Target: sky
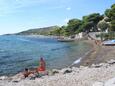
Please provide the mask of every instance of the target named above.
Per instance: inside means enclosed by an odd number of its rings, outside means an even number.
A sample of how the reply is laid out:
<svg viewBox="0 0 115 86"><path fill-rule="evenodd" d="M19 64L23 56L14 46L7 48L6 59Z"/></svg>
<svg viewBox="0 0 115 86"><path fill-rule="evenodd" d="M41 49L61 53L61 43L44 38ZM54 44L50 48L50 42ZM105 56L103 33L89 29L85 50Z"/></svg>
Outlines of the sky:
<svg viewBox="0 0 115 86"><path fill-rule="evenodd" d="M66 25L69 19L78 18L78 19L82 19L82 16L89 15L87 14L94 13L98 13L103 14L105 10L105 9L110 8L111 5L115 3L115 0L0 0L0 34L16 33L22 31L34 28L48 27L49 26L60 25L58 26Z"/></svg>

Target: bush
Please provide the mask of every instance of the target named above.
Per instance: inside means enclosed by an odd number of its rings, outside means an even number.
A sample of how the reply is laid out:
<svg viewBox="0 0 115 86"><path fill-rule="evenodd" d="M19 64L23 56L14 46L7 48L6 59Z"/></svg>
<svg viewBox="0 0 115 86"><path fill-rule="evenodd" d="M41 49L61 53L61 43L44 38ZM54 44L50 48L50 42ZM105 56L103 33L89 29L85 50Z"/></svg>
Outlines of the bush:
<svg viewBox="0 0 115 86"><path fill-rule="evenodd" d="M110 33L105 33L97 34L96 37L99 38L100 36L101 40L104 40L115 39L115 32L108 32Z"/></svg>

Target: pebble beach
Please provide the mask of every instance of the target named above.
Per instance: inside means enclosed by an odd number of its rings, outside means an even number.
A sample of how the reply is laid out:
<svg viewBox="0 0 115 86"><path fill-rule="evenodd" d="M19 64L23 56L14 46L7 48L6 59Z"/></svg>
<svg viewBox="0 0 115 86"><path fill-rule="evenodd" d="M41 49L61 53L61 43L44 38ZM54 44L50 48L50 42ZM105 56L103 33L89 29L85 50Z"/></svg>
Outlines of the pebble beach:
<svg viewBox="0 0 115 86"><path fill-rule="evenodd" d="M94 63L91 67L81 66L79 68L75 67L69 68L65 68L61 70L54 70L56 73L56 71L58 72L54 75L50 75L41 77L42 78L37 78L34 80L26 79L22 79L22 80L17 76L13 77L9 79L9 77L0 77L1 81L0 79L0 86L115 86L115 60L112 60L106 63L101 63L97 65L94 65Z"/></svg>
<svg viewBox="0 0 115 86"><path fill-rule="evenodd" d="M26 79L22 79L19 74L15 75L11 77L3 76L0 77L0 86L115 86L115 61L114 59L115 55L114 50L115 52L115 47L110 47L112 46L106 47L108 46L102 46L96 45L92 42L89 42L94 44L93 47L92 51L88 54L87 54L85 58L81 60L80 64L79 62L79 67L75 66L73 66L70 68L64 68L60 70L56 69L53 69L49 74L49 75L41 77L42 78L36 78L32 80L28 78Z"/></svg>

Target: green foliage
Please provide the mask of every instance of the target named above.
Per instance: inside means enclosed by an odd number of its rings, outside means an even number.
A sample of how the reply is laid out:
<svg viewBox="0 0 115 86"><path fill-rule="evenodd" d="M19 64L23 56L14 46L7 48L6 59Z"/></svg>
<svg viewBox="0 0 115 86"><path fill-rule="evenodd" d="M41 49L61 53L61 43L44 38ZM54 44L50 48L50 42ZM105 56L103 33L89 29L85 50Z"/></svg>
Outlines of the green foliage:
<svg viewBox="0 0 115 86"><path fill-rule="evenodd" d="M115 31L115 20L112 20L111 23L111 27L110 31Z"/></svg>
<svg viewBox="0 0 115 86"><path fill-rule="evenodd" d="M66 35L74 35L79 28L79 27L81 24L81 20L77 19L73 19L69 20L70 21L66 24L68 24L66 30L65 29L66 33L69 33Z"/></svg>
<svg viewBox="0 0 115 86"><path fill-rule="evenodd" d="M53 26L49 27L41 28L32 29L18 33L15 35L49 35L50 33L50 31L60 28L59 26Z"/></svg>
<svg viewBox="0 0 115 86"><path fill-rule="evenodd" d="M110 9L106 9L105 11L105 15L109 18L110 17L109 13L110 15Z"/></svg>
<svg viewBox="0 0 115 86"><path fill-rule="evenodd" d="M51 31L50 34L51 35L60 36L61 32L61 28L57 28L57 29Z"/></svg>
<svg viewBox="0 0 115 86"><path fill-rule="evenodd" d="M102 17L99 13L94 13L87 16L85 16L83 17L83 21L82 28L85 29L83 30L87 32L94 31L98 31L97 26L96 26L99 21L103 19L103 15Z"/></svg>
<svg viewBox="0 0 115 86"><path fill-rule="evenodd" d="M110 16L111 20L111 31L115 31L115 5L114 3L111 7L111 9L110 13L111 17Z"/></svg>
<svg viewBox="0 0 115 86"><path fill-rule="evenodd" d="M105 12L105 15L109 17L111 25L110 31L115 31L115 4L113 4L109 10L108 8Z"/></svg>
<svg viewBox="0 0 115 86"><path fill-rule="evenodd" d="M84 15L82 20L77 19L73 19L69 20L70 21L66 24L68 24L66 29L66 33L67 31L69 35L73 35L77 33L79 33L83 31L84 32L97 31L98 31L97 27L97 23L104 18L103 17L103 16L98 13L95 13L85 16Z"/></svg>
<svg viewBox="0 0 115 86"><path fill-rule="evenodd" d="M55 29L51 31L50 31L49 35L60 36L64 35L64 36L68 35L66 31L66 26L62 26L62 27Z"/></svg>
<svg viewBox="0 0 115 86"><path fill-rule="evenodd" d="M98 38L99 36L102 40L115 39L115 32L108 32L110 33L105 33L97 34L96 37Z"/></svg>
<svg viewBox="0 0 115 86"><path fill-rule="evenodd" d="M103 20L101 21L97 24L97 27L101 29L101 31L105 31L109 26L109 24Z"/></svg>

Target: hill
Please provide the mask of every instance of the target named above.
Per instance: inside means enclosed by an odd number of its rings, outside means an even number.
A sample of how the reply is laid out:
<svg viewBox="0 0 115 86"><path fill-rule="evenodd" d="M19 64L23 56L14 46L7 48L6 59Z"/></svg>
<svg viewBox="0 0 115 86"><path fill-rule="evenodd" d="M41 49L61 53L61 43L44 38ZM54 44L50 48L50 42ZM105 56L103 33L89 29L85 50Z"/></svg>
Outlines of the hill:
<svg viewBox="0 0 115 86"><path fill-rule="evenodd" d="M48 27L40 28L31 29L17 33L15 34L18 35L49 35L50 31L60 28L59 26L52 26Z"/></svg>

